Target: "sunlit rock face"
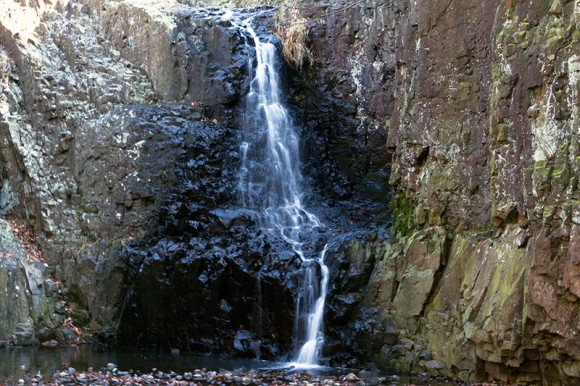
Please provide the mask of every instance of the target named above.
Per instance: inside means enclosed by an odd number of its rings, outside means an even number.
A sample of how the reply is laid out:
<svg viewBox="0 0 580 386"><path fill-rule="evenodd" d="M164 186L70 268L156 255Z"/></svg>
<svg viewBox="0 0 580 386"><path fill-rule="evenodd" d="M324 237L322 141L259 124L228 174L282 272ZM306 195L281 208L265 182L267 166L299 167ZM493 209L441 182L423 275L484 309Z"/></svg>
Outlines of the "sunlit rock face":
<svg viewBox="0 0 580 386"><path fill-rule="evenodd" d="M190 200L212 208L231 201L235 193L234 181L237 170L236 134L230 129L245 70L239 60L248 55L240 51L240 36L211 11L195 12L179 3L165 4L163 8L140 2L118 3L61 2L54 8L35 9L9 3L0 29L2 46L1 153L1 215L20 219L33 227L50 271L66 284L70 302L90 315L90 329L107 337L115 335L125 297L127 266L121 256L124 244L157 230L158 210L170 193L182 192ZM30 22L25 25L14 21L28 17ZM8 286L9 294L14 294L14 286Z"/></svg>
<svg viewBox="0 0 580 386"><path fill-rule="evenodd" d="M151 217L149 203L153 201L155 188L134 188L140 181L136 164L142 139L123 131L124 121L129 115L125 105L152 100L154 93L150 83L140 70L120 58L118 51L106 40L81 4L73 3L56 10L40 9L39 14L46 10L45 19L32 18L29 23L10 23L31 14L36 15L36 11L16 5L6 13L8 17L2 24L2 48L10 66L9 75L3 78L2 119L2 139L3 191L13 192L4 196L5 215L24 221L34 229L50 272L71 286L71 301L85 313L76 323L86 325L87 312L91 313L97 329L104 323L110 325L120 292L123 273L118 271L116 259L107 259L107 250L113 250L115 242L136 231L135 223ZM21 26L36 26L35 32L19 30ZM135 201L127 200L130 185ZM138 210L128 214L126 203Z"/></svg>

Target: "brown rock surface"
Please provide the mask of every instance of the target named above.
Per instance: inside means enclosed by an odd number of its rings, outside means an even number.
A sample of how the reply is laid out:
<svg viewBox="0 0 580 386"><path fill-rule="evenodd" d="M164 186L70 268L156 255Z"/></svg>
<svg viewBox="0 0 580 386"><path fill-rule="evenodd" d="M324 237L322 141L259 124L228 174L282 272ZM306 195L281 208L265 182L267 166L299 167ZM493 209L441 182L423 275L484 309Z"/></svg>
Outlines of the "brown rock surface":
<svg viewBox="0 0 580 386"><path fill-rule="evenodd" d="M395 229L404 250L378 258L358 317L369 317L368 306L391 329L401 328L400 344L389 343L373 351L374 344L365 346L382 366L407 369L414 360L427 371L459 375L466 379L474 375L508 382L577 384L580 355L578 341L580 305L578 286L580 178L579 113L580 8L577 1L564 0L502 1L371 1L361 5L308 2L315 10L302 12L312 17L311 34L316 85L328 85L313 90L318 101L333 97L352 104L352 127L377 127L368 138L386 139L386 151L376 147L369 156L374 169L389 168L388 159L393 156L390 180L398 192L394 202ZM430 258L429 242L440 237L427 230L434 226L443 228L451 248L442 248L439 266ZM427 349L446 369L428 369L417 357ZM430 274L418 279L426 271L416 267L431 261ZM385 126L373 126L367 116L388 122ZM352 164L338 164L347 171L357 159L351 155ZM320 17L317 6L332 14ZM396 245L387 250L402 250Z"/></svg>

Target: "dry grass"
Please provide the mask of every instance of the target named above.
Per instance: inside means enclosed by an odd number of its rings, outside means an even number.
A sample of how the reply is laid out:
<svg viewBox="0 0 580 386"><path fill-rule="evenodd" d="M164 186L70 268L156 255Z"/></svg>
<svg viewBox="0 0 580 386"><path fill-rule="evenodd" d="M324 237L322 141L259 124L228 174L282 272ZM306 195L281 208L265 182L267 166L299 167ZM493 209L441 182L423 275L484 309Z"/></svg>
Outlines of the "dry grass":
<svg viewBox="0 0 580 386"><path fill-rule="evenodd" d="M195 7L206 7L211 6L215 7L236 8L253 7L251 6L264 5L278 7L276 14L276 34L283 44L283 55L285 60L299 68L307 62L312 62L312 55L307 46L308 30L308 20L301 16L293 0L209 0L204 1L198 0L176 0L182 3Z"/></svg>
<svg viewBox="0 0 580 386"><path fill-rule="evenodd" d="M312 54L307 46L308 30L308 21L301 15L297 9L286 6L281 6L276 17L276 34L282 42L283 46L283 55L286 61L294 65L299 69L307 62L312 62Z"/></svg>

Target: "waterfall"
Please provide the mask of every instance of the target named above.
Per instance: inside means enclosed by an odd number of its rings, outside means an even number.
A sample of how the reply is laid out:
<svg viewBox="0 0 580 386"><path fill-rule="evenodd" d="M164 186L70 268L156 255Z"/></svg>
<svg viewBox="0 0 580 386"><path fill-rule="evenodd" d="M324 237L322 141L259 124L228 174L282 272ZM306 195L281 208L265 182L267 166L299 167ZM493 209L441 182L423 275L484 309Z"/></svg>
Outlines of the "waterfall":
<svg viewBox="0 0 580 386"><path fill-rule="evenodd" d="M306 269L305 275L306 279L306 285L302 289L303 294L312 300L315 299L314 303L311 301L307 304L307 319L306 340L295 359L295 363L300 364L317 364L318 355L323 343L322 324L324 313L324 307L327 291L329 272L328 268L324 263L324 259L327 249L327 244L323 250L318 261L321 271L321 278L319 292L319 296L310 296L309 292L316 284L312 269L310 267Z"/></svg>
<svg viewBox="0 0 580 386"><path fill-rule="evenodd" d="M255 45L256 63L249 63L249 67L251 82L246 100L245 135L244 141L240 146L241 166L239 176L239 188L241 205L260 213L263 228L282 237L293 249L302 260L304 274L296 302L297 306L297 315L296 340L303 345L295 359L295 364L301 366L317 364L323 341L323 323L324 306L327 290L329 271L324 262L326 245L319 256L306 257L302 237L323 226L316 216L305 209L302 204L301 179L299 156L299 140L288 112L282 101L281 84L277 70L277 49L271 41L261 41L251 24L251 18L245 20L239 27L245 29Z"/></svg>

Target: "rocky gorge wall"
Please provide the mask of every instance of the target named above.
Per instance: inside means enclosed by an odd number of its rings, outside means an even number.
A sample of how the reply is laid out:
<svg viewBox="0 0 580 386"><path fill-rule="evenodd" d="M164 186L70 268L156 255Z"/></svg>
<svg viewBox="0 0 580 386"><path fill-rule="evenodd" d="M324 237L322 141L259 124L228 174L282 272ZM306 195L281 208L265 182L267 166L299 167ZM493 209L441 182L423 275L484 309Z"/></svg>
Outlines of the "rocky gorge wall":
<svg viewBox="0 0 580 386"><path fill-rule="evenodd" d="M293 343L294 299L301 261L287 243L262 230L255 214L239 208L236 196L245 89L254 50L240 29L224 17L224 9L194 9L184 2L159 3L147 1L67 1L48 6L36 4L5 4L7 18L2 20L2 135L1 159L4 218L24 223L42 253L34 257L22 250L22 259L3 253L7 266L18 266L20 260L35 257L42 266L40 278L28 279L34 296L21 285L5 280L7 298L22 296L14 313L14 301L1 304L7 322L0 339L3 345L33 344L64 345L88 340L107 345L115 343L228 355L273 358L288 353ZM258 34L271 29L272 12L264 7L256 18ZM37 312L35 291L46 297L46 305ZM22 326L26 327L26 339L20 339ZM3 226L8 238L15 230ZM30 24L19 23L28 16Z"/></svg>
<svg viewBox="0 0 580 386"><path fill-rule="evenodd" d="M71 344L95 334L105 342L116 340L122 316L132 305L130 297L135 271L143 265L141 254L131 261L131 251L138 251L137 242L146 238L151 244L164 209L182 206L178 214L171 213L180 228L189 212L182 200L203 205L207 212L233 200L236 184L238 133L231 129L249 54L244 49L242 36L220 18L224 11L197 11L179 3L124 2L72 1L48 5L36 3L3 3L0 34L2 71L0 178L2 217L19 226L2 226L2 240L13 240L20 227L35 237L25 240L41 251L33 255L19 242L2 242L2 280L7 301L0 303L2 319L1 344L27 343ZM214 215L204 212L198 216L207 217L215 225ZM225 315L241 311L231 306ZM172 252L181 251L172 240ZM229 274L235 280L241 269ZM219 270L234 269L225 263ZM157 278L148 285L155 287Z"/></svg>
<svg viewBox="0 0 580 386"><path fill-rule="evenodd" d="M303 14L310 19L310 44L315 60L305 71L306 89L315 105L306 114L337 144L346 137L332 135L348 119L354 134L349 146L331 147L333 155L346 151L351 164L338 164L354 184L360 177L348 170L360 159L357 144L368 145L367 172L390 168L390 182L397 192L392 205L396 241L359 240L347 254L355 266L374 265L365 290L344 289L352 301L358 300L358 314L351 316L350 333L342 333L360 353L385 368L457 375L465 379L491 379L513 383L572 384L580 377L578 268L579 252L579 91L578 72L580 4L576 1L403 1L371 1L358 5L305 2ZM322 119L313 118L322 104L338 105L330 126L322 108ZM372 146L386 138L382 146Z"/></svg>

